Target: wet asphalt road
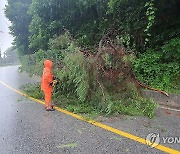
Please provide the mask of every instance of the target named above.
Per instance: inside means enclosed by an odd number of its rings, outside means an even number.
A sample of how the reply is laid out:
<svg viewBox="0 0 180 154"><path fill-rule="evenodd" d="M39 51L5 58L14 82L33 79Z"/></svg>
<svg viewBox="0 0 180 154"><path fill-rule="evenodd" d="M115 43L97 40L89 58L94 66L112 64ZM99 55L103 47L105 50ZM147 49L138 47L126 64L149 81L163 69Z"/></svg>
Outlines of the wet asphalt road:
<svg viewBox="0 0 180 154"><path fill-rule="evenodd" d="M43 105L30 100L12 91L0 83L0 104L1 108L0 115L0 154L47 154L51 153L73 154L108 154L131 153L135 154L146 153L148 154L163 153L163 152L118 135L112 133L64 114L58 111L52 112L46 112ZM148 133L155 132L160 133L161 136L180 136L180 113L176 112L170 112L159 108L154 119L150 119L143 117L138 117L122 116L106 118L99 118L99 121L103 123L132 134L145 138ZM0 80L17 90L22 84L35 82L35 79L30 78L25 74L18 73L18 66L11 66L7 67L0 67ZM160 143L177 150L180 150L180 144L178 143L174 144L164 143Z"/></svg>

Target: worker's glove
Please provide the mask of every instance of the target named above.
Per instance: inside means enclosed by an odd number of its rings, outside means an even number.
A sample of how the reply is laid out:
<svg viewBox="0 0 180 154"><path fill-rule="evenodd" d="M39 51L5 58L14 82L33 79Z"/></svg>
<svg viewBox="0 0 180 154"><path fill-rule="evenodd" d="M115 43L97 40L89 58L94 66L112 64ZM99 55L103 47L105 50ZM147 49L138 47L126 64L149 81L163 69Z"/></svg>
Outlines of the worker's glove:
<svg viewBox="0 0 180 154"><path fill-rule="evenodd" d="M55 87L58 82L57 80L53 80L50 84L50 86Z"/></svg>
<svg viewBox="0 0 180 154"><path fill-rule="evenodd" d="M50 86L54 87L59 83L59 79L57 77L53 76L53 80L50 84Z"/></svg>
<svg viewBox="0 0 180 154"><path fill-rule="evenodd" d="M53 80L53 82L52 86L55 87L58 82L57 80Z"/></svg>

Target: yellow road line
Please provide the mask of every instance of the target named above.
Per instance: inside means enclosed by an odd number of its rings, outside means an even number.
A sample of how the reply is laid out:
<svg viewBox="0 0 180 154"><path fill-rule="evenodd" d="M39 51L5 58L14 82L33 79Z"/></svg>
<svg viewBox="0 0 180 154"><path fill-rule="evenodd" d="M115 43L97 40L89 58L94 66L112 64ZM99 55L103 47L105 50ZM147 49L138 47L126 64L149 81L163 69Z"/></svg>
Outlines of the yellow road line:
<svg viewBox="0 0 180 154"><path fill-rule="evenodd" d="M109 126L96 121L92 120L85 119L85 118L81 116L65 110L58 107L55 107L56 110L66 114L80 120L84 121L93 125L99 127L103 129L114 133L124 137L135 141L146 145L147 146L148 146L145 139L128 133L114 128ZM43 101L36 99L32 97L30 97L26 94L25 94L20 91L13 88L1 81L0 80L1 85L2 83L3 85L17 93L30 99L41 104L46 104ZM178 151L174 149L158 144L160 145L155 146L157 147L153 147L164 152L165 152L173 154L180 154L180 151Z"/></svg>

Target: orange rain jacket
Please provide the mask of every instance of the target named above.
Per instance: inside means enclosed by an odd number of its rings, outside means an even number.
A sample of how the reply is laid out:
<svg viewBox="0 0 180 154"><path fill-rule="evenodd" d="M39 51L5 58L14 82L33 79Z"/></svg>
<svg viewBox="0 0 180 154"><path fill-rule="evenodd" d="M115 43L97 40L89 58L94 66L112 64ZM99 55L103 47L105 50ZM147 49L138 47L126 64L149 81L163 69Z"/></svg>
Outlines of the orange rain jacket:
<svg viewBox="0 0 180 154"><path fill-rule="evenodd" d="M50 86L50 84L53 80L52 69L53 62L49 60L45 60L44 65L43 73L42 77L41 86L41 90L43 90L45 94L46 93L52 93L53 88L54 87Z"/></svg>

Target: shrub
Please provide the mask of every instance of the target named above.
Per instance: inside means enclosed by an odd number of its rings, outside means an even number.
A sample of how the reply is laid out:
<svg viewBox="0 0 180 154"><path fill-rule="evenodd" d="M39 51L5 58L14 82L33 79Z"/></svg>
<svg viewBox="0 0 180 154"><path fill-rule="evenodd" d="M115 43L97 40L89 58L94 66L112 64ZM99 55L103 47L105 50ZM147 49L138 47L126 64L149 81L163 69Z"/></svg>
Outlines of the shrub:
<svg viewBox="0 0 180 154"><path fill-rule="evenodd" d="M179 64L180 58L180 39L176 38L171 40L165 44L162 48L157 51L152 49L150 49L145 53L140 55L140 57L134 61L134 71L137 76L140 80L148 85L165 90L170 91L174 91L173 88L172 81L177 80L177 78L180 74L180 62Z"/></svg>

